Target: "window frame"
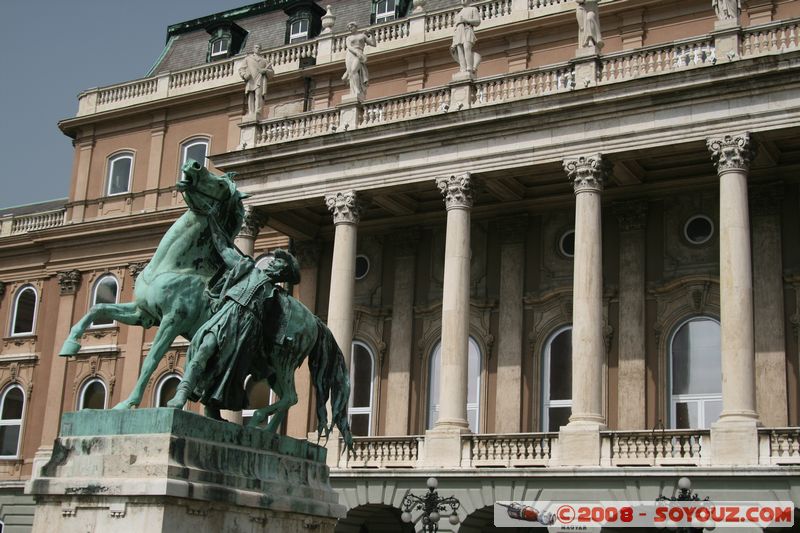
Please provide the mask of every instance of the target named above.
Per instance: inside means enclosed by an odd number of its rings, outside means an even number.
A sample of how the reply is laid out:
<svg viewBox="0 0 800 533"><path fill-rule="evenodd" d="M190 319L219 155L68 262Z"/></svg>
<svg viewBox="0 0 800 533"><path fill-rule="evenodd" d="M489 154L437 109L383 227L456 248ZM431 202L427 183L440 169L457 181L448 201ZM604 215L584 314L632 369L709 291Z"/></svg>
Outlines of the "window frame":
<svg viewBox="0 0 800 533"><path fill-rule="evenodd" d="M704 406L705 402L712 401L717 401L722 402L722 381L720 380L720 393L705 393L673 394L673 343L678 332L685 326L694 321L703 320L707 320L716 323L719 328L721 341L721 321L715 317L708 315L694 315L678 322L672 330L667 347L668 354L667 365L668 374L667 383L667 393L669 425L670 429L676 429L676 404L694 402L698 403L698 427L689 429L709 429L712 425L706 423ZM720 346L720 369L722 364L722 355Z"/></svg>
<svg viewBox="0 0 800 533"><path fill-rule="evenodd" d="M209 44L209 57L212 59L216 59L229 56L232 42L231 43L232 39L226 35L223 35L211 40ZM214 50L215 46L220 43L224 43L225 45L224 49L216 52Z"/></svg>
<svg viewBox="0 0 800 533"><path fill-rule="evenodd" d="M546 339L544 345L542 352L542 369L540 378L541 394L541 432L549 432L549 408L569 407L571 412L573 405L572 391L569 400L550 400L550 386L551 358L551 349L553 341L564 332L573 330L573 324L567 324L554 329ZM570 357L572 358L573 354L571 349Z"/></svg>
<svg viewBox="0 0 800 533"><path fill-rule="evenodd" d="M288 44L292 44L305 41L310 38L311 24L310 18L302 17L296 17L288 21L288 26L287 30L288 36ZM293 27L296 24L301 24L304 23L306 27L304 33L293 33Z"/></svg>
<svg viewBox="0 0 800 533"><path fill-rule="evenodd" d="M204 159L201 163L206 168L208 164L208 156L210 152L210 147L211 141L210 137L204 136L193 136L187 139L186 139L180 143L180 156L178 168L178 181L182 180L182 168L187 159L187 153L190 148L199 144L205 144L206 149Z"/></svg>
<svg viewBox="0 0 800 533"><path fill-rule="evenodd" d="M0 426L18 426L19 428L16 451L15 455L0 455L0 460L5 459L16 459L20 457L21 448L23 437L24 421L26 410L27 398L24 389L18 382L7 385L0 395ZM2 418L2 414L8 394L12 389L18 389L22 395L22 402L21 417L18 419L11 419L7 420Z"/></svg>
<svg viewBox="0 0 800 533"><path fill-rule="evenodd" d="M114 274L106 273L97 278L94 282L90 296L90 308L98 305L97 298L97 290L102 282L107 279L113 279L116 285L115 298L114 304L118 304L120 296L120 283ZM110 323L96 324L93 322L89 325L89 329L107 328L116 326L117 324L116 320L112 320ZM113 303L111 302L101 302L104 303Z"/></svg>
<svg viewBox="0 0 800 533"><path fill-rule="evenodd" d="M39 298L38 292L32 284L25 284L18 289L14 301L12 308L10 328L10 337L21 336L29 336L34 335L36 330ZM19 308L19 300L22 294L29 289L33 291L34 295L34 305L31 329L30 331L22 332L15 332L16 325L18 316L17 316Z"/></svg>
<svg viewBox="0 0 800 533"><path fill-rule="evenodd" d="M348 400L348 423L350 424L353 414L368 414L368 436L373 436L373 427L375 398L374 397L376 389L375 383L376 375L376 361L374 352L366 342L360 340L354 339L351 344L351 362L349 370L349 377L351 385L350 396ZM370 386L369 397L369 407L352 407L355 389L354 384L354 373L353 354L356 345L359 345L365 349L370 356L371 366Z"/></svg>
<svg viewBox="0 0 800 533"><path fill-rule="evenodd" d="M109 399L109 390L103 379L98 376L94 376L84 381L80 388L78 396L77 409L79 411L85 409L84 404L84 397L88 387L94 383L99 383L102 385L104 392L104 399L103 410L108 409Z"/></svg>
<svg viewBox="0 0 800 533"><path fill-rule="evenodd" d="M182 380L182 375L176 372L168 372L161 376L158 381L155 387L154 392L154 401L153 406L156 408L160 408L162 388L166 382L172 379L177 378L179 381Z"/></svg>
<svg viewBox="0 0 800 533"><path fill-rule="evenodd" d="M380 24L390 22L398 19L399 17L398 10L400 3L396 0L373 0L373 24ZM395 5L393 9L389 11L379 12L378 7L381 3L386 2L388 7L389 1L393 1Z"/></svg>
<svg viewBox="0 0 800 533"><path fill-rule="evenodd" d="M469 381L469 356L471 352L470 347L474 345L478 360L478 366L475 378L477 402L469 403L469 391L467 388L467 422L469 422L469 415L470 411L476 411L476 428L470 430L476 434L480 433L481 428L482 402L482 375L484 368L484 355L480 345L471 334L468 338L468 357L467 361L468 367L468 374L467 378ZM433 422L433 414L436 413L436 420L438 420L440 401L435 404L431 402L432 391L431 389L433 380L431 378L433 375L431 369L437 354L439 358L439 370L437 374L441 379L441 337L433 346L429 356L427 364L428 378L428 384L426 394L426 429L433 429L435 422ZM441 396L441 390L439 390L439 396Z"/></svg>
<svg viewBox="0 0 800 533"><path fill-rule="evenodd" d="M133 151L126 150L124 151L116 152L108 157L107 163L105 192L107 197L118 196L130 193L132 188L132 181L134 170L135 157ZM127 187L125 191L111 193L112 179L112 174L115 162L123 159L130 159L130 167L127 182Z"/></svg>

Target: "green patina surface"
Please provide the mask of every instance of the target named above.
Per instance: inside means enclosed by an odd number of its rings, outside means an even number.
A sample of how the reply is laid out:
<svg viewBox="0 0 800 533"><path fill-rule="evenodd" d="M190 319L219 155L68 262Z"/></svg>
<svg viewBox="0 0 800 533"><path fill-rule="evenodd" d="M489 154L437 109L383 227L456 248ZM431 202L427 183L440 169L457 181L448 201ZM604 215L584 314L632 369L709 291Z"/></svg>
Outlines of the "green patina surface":
<svg viewBox="0 0 800 533"><path fill-rule="evenodd" d="M212 443L227 444L262 450L269 450L294 457L323 462L326 457L326 449L307 441L275 434L262 429L241 426L227 422L216 421L191 412L169 408L147 408L124 411L116 410L86 410L65 413L62 418L60 437L77 437L152 434L168 434L175 438L196 439Z"/></svg>

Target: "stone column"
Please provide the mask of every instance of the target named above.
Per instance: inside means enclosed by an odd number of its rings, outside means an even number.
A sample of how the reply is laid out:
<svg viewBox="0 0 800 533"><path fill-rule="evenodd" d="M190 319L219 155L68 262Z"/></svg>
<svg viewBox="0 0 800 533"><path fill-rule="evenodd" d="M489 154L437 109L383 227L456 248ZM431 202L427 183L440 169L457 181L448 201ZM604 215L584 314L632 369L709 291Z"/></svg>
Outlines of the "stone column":
<svg viewBox="0 0 800 533"><path fill-rule="evenodd" d="M751 188L750 195L751 226L753 235L752 260L753 264L754 330L756 389L756 410L765 426L772 427L784 427L788 425L788 414L785 335L781 227L781 203L783 188L782 183Z"/></svg>
<svg viewBox="0 0 800 533"><path fill-rule="evenodd" d="M391 331L387 364L388 372L387 394L392 406L390 415L386 417L385 434L390 435L407 435L409 430L409 419L411 383L410 378L413 344L413 314L416 249L420 234L417 230L408 228L393 235L392 240L395 252L394 280Z"/></svg>
<svg viewBox="0 0 800 533"><path fill-rule="evenodd" d="M52 451L54 441L58 434L64 399L67 358L59 356L61 345L69 334L72 324L76 294L80 285L82 276L79 270L72 270L57 273L60 292L58 311L55 324L55 344L50 365L49 381L47 387L47 399L43 419L42 439L40 447L36 454L34 469L48 461Z"/></svg>
<svg viewBox="0 0 800 533"><path fill-rule="evenodd" d="M521 429L521 408L522 376L523 318L524 271L525 261L525 240L527 228L527 218L523 216L500 221L499 227L501 243L500 258L499 331L497 359L497 385L495 427L495 433L518 433Z"/></svg>
<svg viewBox="0 0 800 533"><path fill-rule="evenodd" d="M469 307L470 285L470 224L473 201L471 174L465 173L436 179L437 186L443 194L447 212L442 308L441 361L439 399L439 417L433 429L426 433L425 460L427 467L451 467L460 466L461 434L469 432L466 407L468 380Z"/></svg>
<svg viewBox="0 0 800 533"><path fill-rule="evenodd" d="M758 416L755 410L755 377L751 251L747 180L750 163L755 155L748 132L716 138L709 138L707 144L720 177L720 284L722 375L722 413L718 422L712 426L712 461L716 464L753 464L758 462L757 432Z"/></svg>
<svg viewBox="0 0 800 533"><path fill-rule="evenodd" d="M620 256L619 279L619 318L618 405L618 429L623 430L637 430L646 429L645 390L645 352L646 348L645 329L645 229L647 204L641 200L619 204L614 208L619 222Z"/></svg>
<svg viewBox="0 0 800 533"><path fill-rule="evenodd" d="M359 200L358 193L352 190L325 196L325 202L333 217L335 229L328 311L328 326L342 351L348 368L350 365L353 331L355 271L355 266L357 239L357 227L363 207Z"/></svg>
<svg viewBox="0 0 800 533"><path fill-rule="evenodd" d="M599 430L606 425L602 407L605 347L603 331L603 299L601 194L608 171L608 166L600 154L564 160L563 165L573 185L576 199L575 241L573 295L572 365L572 413L569 424L561 428L560 437L561 459L563 465L599 465L600 455L600 439Z"/></svg>
<svg viewBox="0 0 800 533"><path fill-rule="evenodd" d="M319 267L320 243L316 241L295 241L293 252L300 266L301 281L295 288L295 296L310 310L316 313L317 290ZM295 373L295 387L298 394L298 403L289 410L287 417L287 436L298 438L306 438L310 427L317 427L309 424L309 417L314 410L312 406L312 389L307 357ZM313 439L316 441L316 434Z"/></svg>

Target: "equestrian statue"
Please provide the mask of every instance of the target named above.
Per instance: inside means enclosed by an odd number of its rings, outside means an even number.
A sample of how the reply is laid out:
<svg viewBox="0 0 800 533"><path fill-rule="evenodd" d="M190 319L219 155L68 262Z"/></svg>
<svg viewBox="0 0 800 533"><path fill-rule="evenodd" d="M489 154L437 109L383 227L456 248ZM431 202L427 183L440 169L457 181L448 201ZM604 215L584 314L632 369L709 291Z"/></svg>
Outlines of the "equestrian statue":
<svg viewBox="0 0 800 533"><path fill-rule="evenodd" d="M232 242L242 226L244 211L242 201L247 195L238 191L230 173L214 175L192 159L182 167L183 176L177 185L189 209L167 231L151 260L135 281L133 302L119 304L97 304L74 325L61 350L60 356L71 356L79 353L81 336L90 324L99 320L115 320L124 324L159 328L143 364L139 378L129 397L116 405L115 410L139 406L146 385L167 350L179 335L190 340L185 371L175 395L168 403L169 407L182 408L188 400L202 402L207 416L220 419L220 409L239 410L250 408L244 386L245 379L266 380L278 398L274 403L256 410L248 425L256 428L271 416L265 430L276 432L289 410L298 400L294 382L295 371L307 357L316 397L317 428L320 435L327 437L336 425L349 448L353 445L347 415L350 386L343 355L332 334L323 322L280 286L281 282L298 283L300 274L296 259L285 250L276 250L274 259L263 271L256 267L253 259L240 251ZM329 425L326 405L330 398L332 420Z"/></svg>

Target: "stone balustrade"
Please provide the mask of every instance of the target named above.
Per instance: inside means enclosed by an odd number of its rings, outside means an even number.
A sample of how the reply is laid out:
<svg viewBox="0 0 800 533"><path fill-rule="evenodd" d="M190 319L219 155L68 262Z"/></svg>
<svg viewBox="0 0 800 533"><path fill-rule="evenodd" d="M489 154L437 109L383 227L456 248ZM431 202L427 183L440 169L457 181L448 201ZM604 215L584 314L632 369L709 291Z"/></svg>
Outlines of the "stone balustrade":
<svg viewBox="0 0 800 533"><path fill-rule="evenodd" d="M610 468L623 467L701 468L713 466L711 430L693 429L684 430L604 431L600 433L601 451L598 467ZM562 466L560 459L558 433L520 433L516 434L466 434L461 437L461 449L460 468L558 468ZM406 468L423 469L429 466L426 461L424 436L358 437L354 439L354 451L341 454L336 468L340 470L371 468ZM766 467L800 465L800 428L761 428L759 432L759 465Z"/></svg>
<svg viewBox="0 0 800 533"><path fill-rule="evenodd" d="M436 89L421 91L414 93L367 102L362 107L360 126L370 126L393 121L410 119L447 111L450 103L450 92L448 88L436 88Z"/></svg>
<svg viewBox="0 0 800 533"><path fill-rule="evenodd" d="M493 104L511 100L541 96L563 91L568 91L574 87L574 68L565 64L542 68L524 72L484 79L476 82L473 103L476 106Z"/></svg>
<svg viewBox="0 0 800 533"><path fill-rule="evenodd" d="M800 21L794 20L775 22L752 28L748 28L742 32L742 42L741 47L743 57L771 54L796 49L798 45L798 34L800 30Z"/></svg>
<svg viewBox="0 0 800 533"><path fill-rule="evenodd" d="M0 237L20 234L62 226L65 222L66 209L59 209L44 212L18 216L10 216L0 220Z"/></svg>
<svg viewBox="0 0 800 533"><path fill-rule="evenodd" d="M599 83L613 83L645 76L657 75L684 69L709 66L716 63L716 57L713 39L709 37L701 38L639 49L632 51L625 51L607 55L602 57Z"/></svg>

